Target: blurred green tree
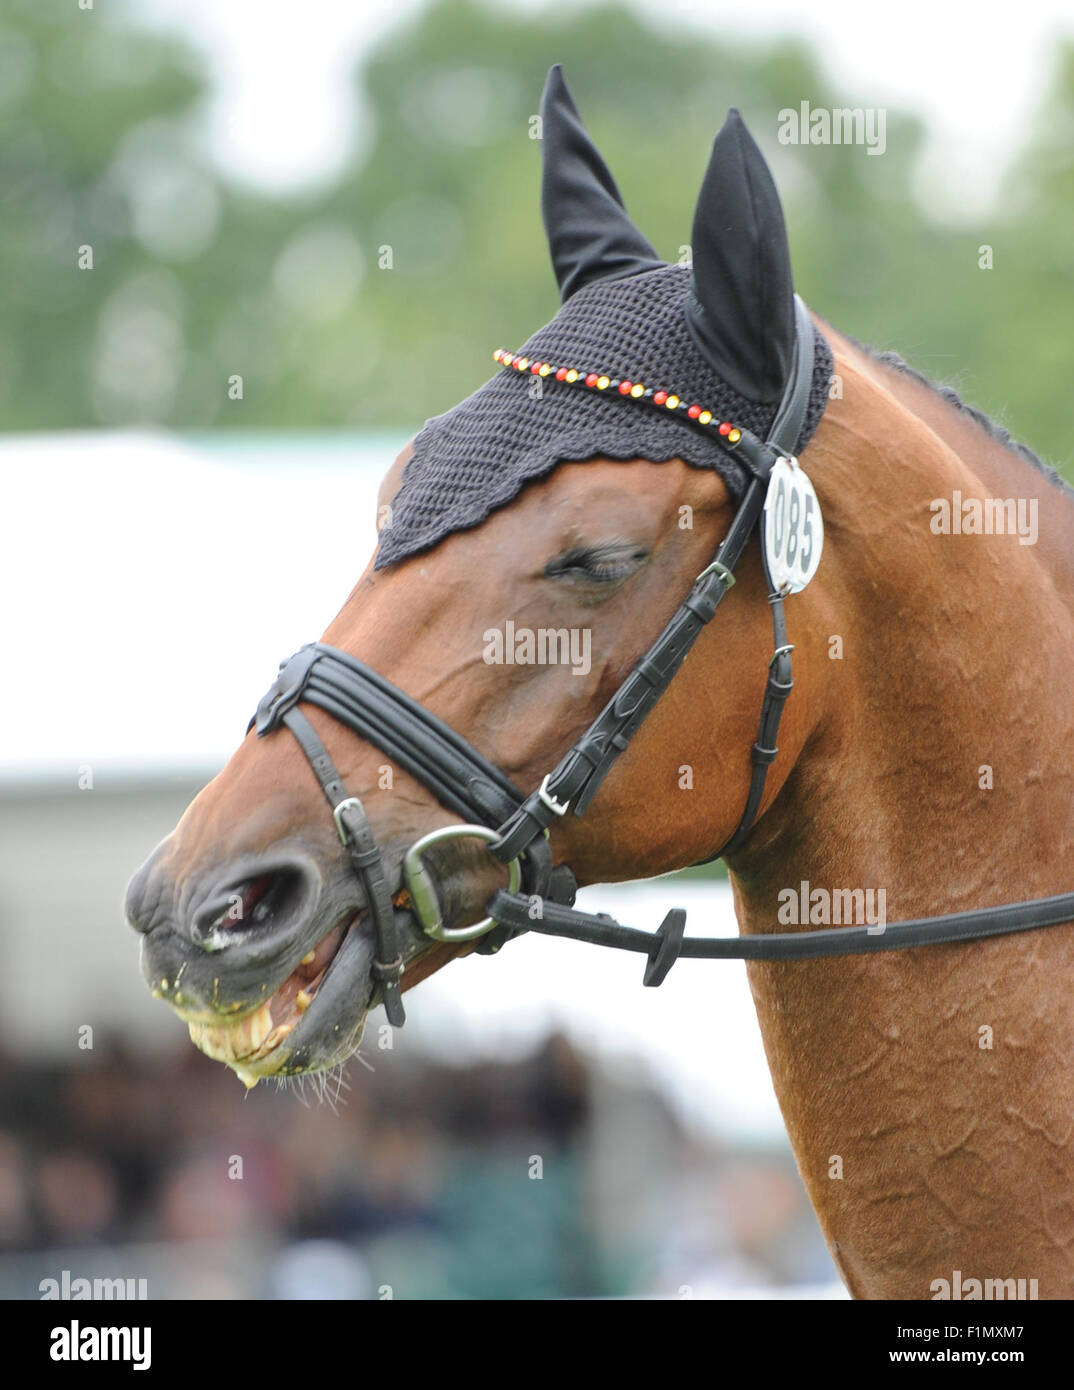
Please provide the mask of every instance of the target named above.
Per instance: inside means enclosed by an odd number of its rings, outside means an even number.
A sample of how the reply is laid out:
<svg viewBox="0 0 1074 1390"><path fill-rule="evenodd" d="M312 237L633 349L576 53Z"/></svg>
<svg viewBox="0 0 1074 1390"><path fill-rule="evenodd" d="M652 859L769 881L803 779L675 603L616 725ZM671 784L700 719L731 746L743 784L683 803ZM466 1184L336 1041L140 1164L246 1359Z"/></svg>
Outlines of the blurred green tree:
<svg viewBox="0 0 1074 1390"><path fill-rule="evenodd" d="M414 427L475 389L491 372L491 348L520 342L558 306L538 212L540 147L533 121L545 70L561 60L636 220L666 259L679 259L689 239L694 200L713 135L731 104L740 107L772 162L785 199L799 286L814 308L857 338L898 349L929 374L950 380L1019 435L1063 466L1071 461L1066 435L1074 280L1067 223L1074 186L1074 47L1061 48L1037 123L992 215L963 226L938 221L914 200L911 178L925 129L915 115L888 110L886 153L872 159L861 146L780 145L777 133L781 108L847 106L812 50L801 42L714 41L670 23L654 26L618 4L527 15L492 10L469 0L442 0L390 34L356 76L373 137L333 189L276 200L235 188L212 167L199 120L207 81L191 51L120 18L32 0L11 0L0 26L0 199L0 271L9 294L0 332L0 412L8 430L150 423L176 428ZM979 246L994 247L994 269L979 269ZM242 400L229 399L228 380L242 377Z"/></svg>

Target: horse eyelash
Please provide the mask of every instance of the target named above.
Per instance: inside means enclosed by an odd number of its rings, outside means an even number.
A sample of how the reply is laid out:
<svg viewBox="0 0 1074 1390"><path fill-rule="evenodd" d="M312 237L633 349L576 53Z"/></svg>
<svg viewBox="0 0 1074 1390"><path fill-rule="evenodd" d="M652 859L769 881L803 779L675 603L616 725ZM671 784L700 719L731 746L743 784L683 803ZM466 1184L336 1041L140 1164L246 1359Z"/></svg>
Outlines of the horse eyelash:
<svg viewBox="0 0 1074 1390"><path fill-rule="evenodd" d="M575 547L548 563L545 568L545 575L552 578L574 576L605 582L610 582L627 577L633 573L647 557L647 553L642 547L635 547L629 550L621 546Z"/></svg>

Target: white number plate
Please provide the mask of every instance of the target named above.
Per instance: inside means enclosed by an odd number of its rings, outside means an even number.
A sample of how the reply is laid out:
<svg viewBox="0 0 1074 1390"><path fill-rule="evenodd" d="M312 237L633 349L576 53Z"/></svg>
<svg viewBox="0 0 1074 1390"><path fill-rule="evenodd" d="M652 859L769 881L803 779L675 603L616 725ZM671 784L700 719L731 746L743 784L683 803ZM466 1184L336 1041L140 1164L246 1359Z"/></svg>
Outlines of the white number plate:
<svg viewBox="0 0 1074 1390"><path fill-rule="evenodd" d="M823 525L819 502L811 481L796 460L779 459L772 469L764 508L763 537L769 571L774 587L782 594L794 593L803 589L814 576L820 561L823 544Z"/></svg>

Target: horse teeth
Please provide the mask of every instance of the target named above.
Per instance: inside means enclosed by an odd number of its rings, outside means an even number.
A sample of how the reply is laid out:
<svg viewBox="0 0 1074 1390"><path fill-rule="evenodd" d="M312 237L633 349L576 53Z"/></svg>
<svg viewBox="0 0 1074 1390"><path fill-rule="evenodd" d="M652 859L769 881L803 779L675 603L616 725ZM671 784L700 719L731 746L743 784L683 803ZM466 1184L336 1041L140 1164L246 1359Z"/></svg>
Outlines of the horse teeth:
<svg viewBox="0 0 1074 1390"><path fill-rule="evenodd" d="M250 1052L259 1050L273 1030L271 1006L266 1002L252 1016L230 1025L211 1025L190 1023L189 1027L192 1039L201 1050L215 1059L229 1063Z"/></svg>
<svg viewBox="0 0 1074 1390"><path fill-rule="evenodd" d="M312 1001L312 995L303 989L298 992L295 1000L296 1006L300 1012L305 1012L309 1007Z"/></svg>
<svg viewBox="0 0 1074 1390"><path fill-rule="evenodd" d="M272 1031L272 1023L271 1006L266 1001L250 1019L249 1037L254 1049L259 1049Z"/></svg>
<svg viewBox="0 0 1074 1390"><path fill-rule="evenodd" d="M275 1049L293 1029L294 1023L279 1024L271 1032L258 1049L267 1053Z"/></svg>
<svg viewBox="0 0 1074 1390"><path fill-rule="evenodd" d="M315 950L310 950L301 960L301 965L307 965L312 964L315 958Z"/></svg>

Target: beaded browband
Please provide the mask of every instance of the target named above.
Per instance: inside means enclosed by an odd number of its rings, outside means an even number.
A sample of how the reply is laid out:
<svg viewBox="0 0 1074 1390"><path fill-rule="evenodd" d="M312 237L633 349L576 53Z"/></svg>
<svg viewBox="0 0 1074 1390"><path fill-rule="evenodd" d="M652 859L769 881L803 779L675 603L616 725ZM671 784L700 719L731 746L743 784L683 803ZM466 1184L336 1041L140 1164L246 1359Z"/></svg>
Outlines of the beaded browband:
<svg viewBox="0 0 1074 1390"><path fill-rule="evenodd" d="M556 367L501 348L493 352L493 359L505 366L543 378L551 376L557 381L598 391L615 390L624 399L637 401L674 412L683 411L688 419L701 426L715 425L716 432L731 444L738 444L743 432L730 422L717 420L712 411L698 404L690 404L674 392L664 389L654 389L626 379L616 379L607 374L586 371L572 367Z"/></svg>

